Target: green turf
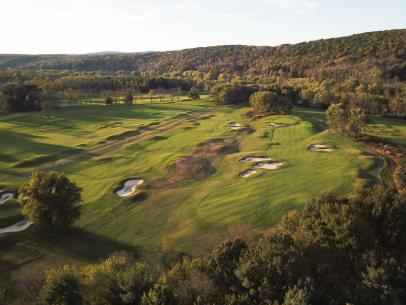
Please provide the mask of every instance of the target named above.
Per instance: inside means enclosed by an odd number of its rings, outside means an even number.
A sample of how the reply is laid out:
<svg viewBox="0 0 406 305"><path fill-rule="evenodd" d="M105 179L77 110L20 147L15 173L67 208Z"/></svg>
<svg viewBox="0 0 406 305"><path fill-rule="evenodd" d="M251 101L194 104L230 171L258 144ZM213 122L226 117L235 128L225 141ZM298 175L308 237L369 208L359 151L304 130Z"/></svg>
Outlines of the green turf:
<svg viewBox="0 0 406 305"><path fill-rule="evenodd" d="M335 188L342 194L348 194L355 188L375 179L374 174L375 157L366 154L366 147L338 133L325 129L323 113L314 109L298 108L290 115L272 116L252 122L246 121L245 115L249 108L225 106L215 106L207 97L199 102L183 101L179 103L125 106L119 105L108 107L101 105L66 107L54 111L49 121L43 114L35 113L0 116L0 132L5 144L0 163L0 183L16 188L28 177L32 166L63 156L82 153L84 157L73 162L54 168L65 173L84 190L83 195L84 202L82 216L76 225L81 230L69 240L70 247L83 255L97 256L97 250L109 244L114 248L127 246L153 250L174 249L195 254L207 251L218 238L231 226L244 223L257 233L277 223L288 210L300 208L314 195ZM194 181L184 181L166 188L152 188L154 182L165 177L169 165L176 157L193 154L198 144L208 139L233 137L239 144L239 152L225 155L220 154L211 160L217 171L208 178ZM148 197L144 201L133 204L121 201L113 192L122 180L132 177L145 178ZM249 155L266 155L284 162L283 168L273 171L264 171L253 177L243 178L238 175L249 166L238 161ZM231 120L249 125L256 131L251 133L228 130L227 125ZM307 147L313 143L328 144L335 149L331 153L310 152ZM97 236L97 241L104 240L103 245L89 247L82 236ZM103 154L93 153L107 145L120 143L124 140L123 145ZM17 235L0 237L4 240L21 236L20 243L31 234L31 230ZM166 123L180 121L167 130L153 131ZM270 121L284 124L279 129L265 125ZM152 135L127 141L126 137L142 136L152 130Z"/></svg>
<svg viewBox="0 0 406 305"><path fill-rule="evenodd" d="M377 118L372 118L372 121L366 129L365 134L379 141L379 140L395 144L406 145L406 120L399 120L388 118L375 117Z"/></svg>

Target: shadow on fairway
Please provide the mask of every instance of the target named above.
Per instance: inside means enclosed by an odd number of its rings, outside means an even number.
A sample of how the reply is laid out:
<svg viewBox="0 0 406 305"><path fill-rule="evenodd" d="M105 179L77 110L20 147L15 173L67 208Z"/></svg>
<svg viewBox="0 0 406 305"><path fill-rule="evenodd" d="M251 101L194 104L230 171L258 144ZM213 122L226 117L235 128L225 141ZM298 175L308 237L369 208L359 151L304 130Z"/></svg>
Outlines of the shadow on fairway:
<svg viewBox="0 0 406 305"><path fill-rule="evenodd" d="M80 228L75 228L64 236L42 237L33 238L34 231L13 235L9 235L9 238L3 238L0 242L0 272L12 270L34 261L52 254L63 255L62 259L71 258L84 263L92 263L108 257L115 252L120 252L124 251L131 254L135 257L139 256L140 252L137 247L96 234Z"/></svg>

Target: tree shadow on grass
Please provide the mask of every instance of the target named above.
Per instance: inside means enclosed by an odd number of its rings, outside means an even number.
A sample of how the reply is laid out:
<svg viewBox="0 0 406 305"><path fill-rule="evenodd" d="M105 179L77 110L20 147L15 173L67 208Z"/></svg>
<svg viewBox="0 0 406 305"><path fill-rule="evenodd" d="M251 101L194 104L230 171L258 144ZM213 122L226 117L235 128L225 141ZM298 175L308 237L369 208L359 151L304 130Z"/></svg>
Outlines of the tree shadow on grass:
<svg viewBox="0 0 406 305"><path fill-rule="evenodd" d="M86 230L81 228L74 228L68 234L61 236L45 236L33 237L35 233L34 231L8 236L11 238L0 238L0 272L11 271L23 265L28 264L52 254L60 256L61 264L65 260L74 260L83 263L88 263L97 262L108 257L115 252L120 252L124 251L130 253L135 257L140 256L140 250L138 247L103 236Z"/></svg>
<svg viewBox="0 0 406 305"><path fill-rule="evenodd" d="M327 129L328 129L328 125L323 121L323 115L325 114L319 113L306 113L306 111L302 109L298 109L300 110L296 110L293 114L297 116L303 120L311 123L313 128L315 132L321 132Z"/></svg>
<svg viewBox="0 0 406 305"><path fill-rule="evenodd" d="M115 240L109 238L86 230L81 228L74 228L69 234L62 238L55 237L47 240L50 245L55 247L60 252L64 253L69 256L79 260L91 261L107 257L113 253L119 251L125 251L130 252L134 255L139 255L139 248L130 244Z"/></svg>

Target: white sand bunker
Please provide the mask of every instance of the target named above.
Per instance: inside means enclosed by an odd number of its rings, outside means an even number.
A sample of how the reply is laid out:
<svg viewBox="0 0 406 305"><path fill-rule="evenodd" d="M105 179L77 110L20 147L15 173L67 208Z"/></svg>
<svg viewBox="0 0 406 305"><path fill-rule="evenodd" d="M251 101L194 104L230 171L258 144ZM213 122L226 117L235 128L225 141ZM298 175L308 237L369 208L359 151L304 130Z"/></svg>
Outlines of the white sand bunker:
<svg viewBox="0 0 406 305"><path fill-rule="evenodd" d="M272 127L281 127L284 125L282 124L277 123L269 122L265 124Z"/></svg>
<svg viewBox="0 0 406 305"><path fill-rule="evenodd" d="M134 180L129 180L124 183L124 187L116 192L117 195L121 197L127 197L133 194L137 188L139 186L144 183L144 180L140 179L132 179Z"/></svg>
<svg viewBox="0 0 406 305"><path fill-rule="evenodd" d="M229 123L228 127L233 130L241 130L246 128L247 127L237 122L232 122L230 123Z"/></svg>
<svg viewBox="0 0 406 305"><path fill-rule="evenodd" d="M283 165L283 163L278 161L273 161L269 163L259 163L253 166L253 168L258 169L274 170L277 169Z"/></svg>
<svg viewBox="0 0 406 305"><path fill-rule="evenodd" d="M272 158L268 157L255 157L250 156L246 157L243 159L239 161L245 163L252 162L265 162L272 161Z"/></svg>
<svg viewBox="0 0 406 305"><path fill-rule="evenodd" d="M25 220L21 220L23 221L20 221L15 224L8 227L2 228L0 228L0 234L11 233L20 232L27 229L27 228L33 224L31 221Z"/></svg>
<svg viewBox="0 0 406 305"><path fill-rule="evenodd" d="M320 152L330 152L334 150L329 146L324 144L311 144L309 147L309 148L311 151Z"/></svg>
<svg viewBox="0 0 406 305"><path fill-rule="evenodd" d="M282 162L275 160L269 157L256 157L251 156L247 157L243 158L245 159L240 160L240 162L245 163L256 163L250 169L240 174L241 177L249 177L257 173L257 170L275 170L281 167L283 164Z"/></svg>
<svg viewBox="0 0 406 305"><path fill-rule="evenodd" d="M245 178L248 177L249 177L257 173L257 171L250 169L240 174L240 176Z"/></svg>
<svg viewBox="0 0 406 305"><path fill-rule="evenodd" d="M5 193L1 195L0 198L0 205L1 205L7 202L9 199L14 198L14 194L12 193Z"/></svg>

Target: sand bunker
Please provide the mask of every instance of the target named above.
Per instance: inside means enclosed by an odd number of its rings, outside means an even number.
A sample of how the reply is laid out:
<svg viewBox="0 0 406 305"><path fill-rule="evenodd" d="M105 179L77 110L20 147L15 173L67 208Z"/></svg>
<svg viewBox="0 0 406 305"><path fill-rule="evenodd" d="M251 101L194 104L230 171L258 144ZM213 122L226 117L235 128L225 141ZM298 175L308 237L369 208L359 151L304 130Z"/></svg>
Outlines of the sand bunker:
<svg viewBox="0 0 406 305"><path fill-rule="evenodd" d="M265 124L272 127L281 127L284 125L277 123L269 122Z"/></svg>
<svg viewBox="0 0 406 305"><path fill-rule="evenodd" d="M241 177L248 177L253 175L256 174L258 169L269 170L275 170L281 167L283 164L282 162L271 159L273 158L267 157L256 157L251 156L247 157L243 158L245 159L240 160L240 162L245 163L257 163L254 165L248 170L240 174Z"/></svg>
<svg viewBox="0 0 406 305"><path fill-rule="evenodd" d="M259 163L253 166L253 168L258 169L274 170L277 169L283 165L283 163L278 161L272 161L274 162L266 163Z"/></svg>
<svg viewBox="0 0 406 305"><path fill-rule="evenodd" d="M334 150L329 146L324 144L311 144L309 147L309 148L311 151L320 152L330 152Z"/></svg>
<svg viewBox="0 0 406 305"><path fill-rule="evenodd" d="M128 180L124 183L124 187L116 192L117 195L121 197L126 197L130 196L134 193L138 186L139 186L144 183L144 180L138 179L134 179L132 180Z"/></svg>
<svg viewBox="0 0 406 305"><path fill-rule="evenodd" d="M256 174L257 172L257 171L250 169L240 174L240 176L245 178L248 177L249 177Z"/></svg>
<svg viewBox="0 0 406 305"><path fill-rule="evenodd" d="M237 122L232 122L230 123L229 123L228 127L233 130L241 130L246 128L247 127Z"/></svg>
<svg viewBox="0 0 406 305"><path fill-rule="evenodd" d="M8 227L2 228L0 228L0 234L20 232L26 229L33 224L31 221L25 220L24 220L17 222L17 223Z"/></svg>
<svg viewBox="0 0 406 305"><path fill-rule="evenodd" d="M0 205L1 205L7 202L9 199L14 198L14 194L12 193L5 193L1 195L0 198Z"/></svg>
<svg viewBox="0 0 406 305"><path fill-rule="evenodd" d="M256 157L248 156L250 157L246 157L243 159L239 161L245 163L252 162L263 162L272 161L272 158L268 157Z"/></svg>

